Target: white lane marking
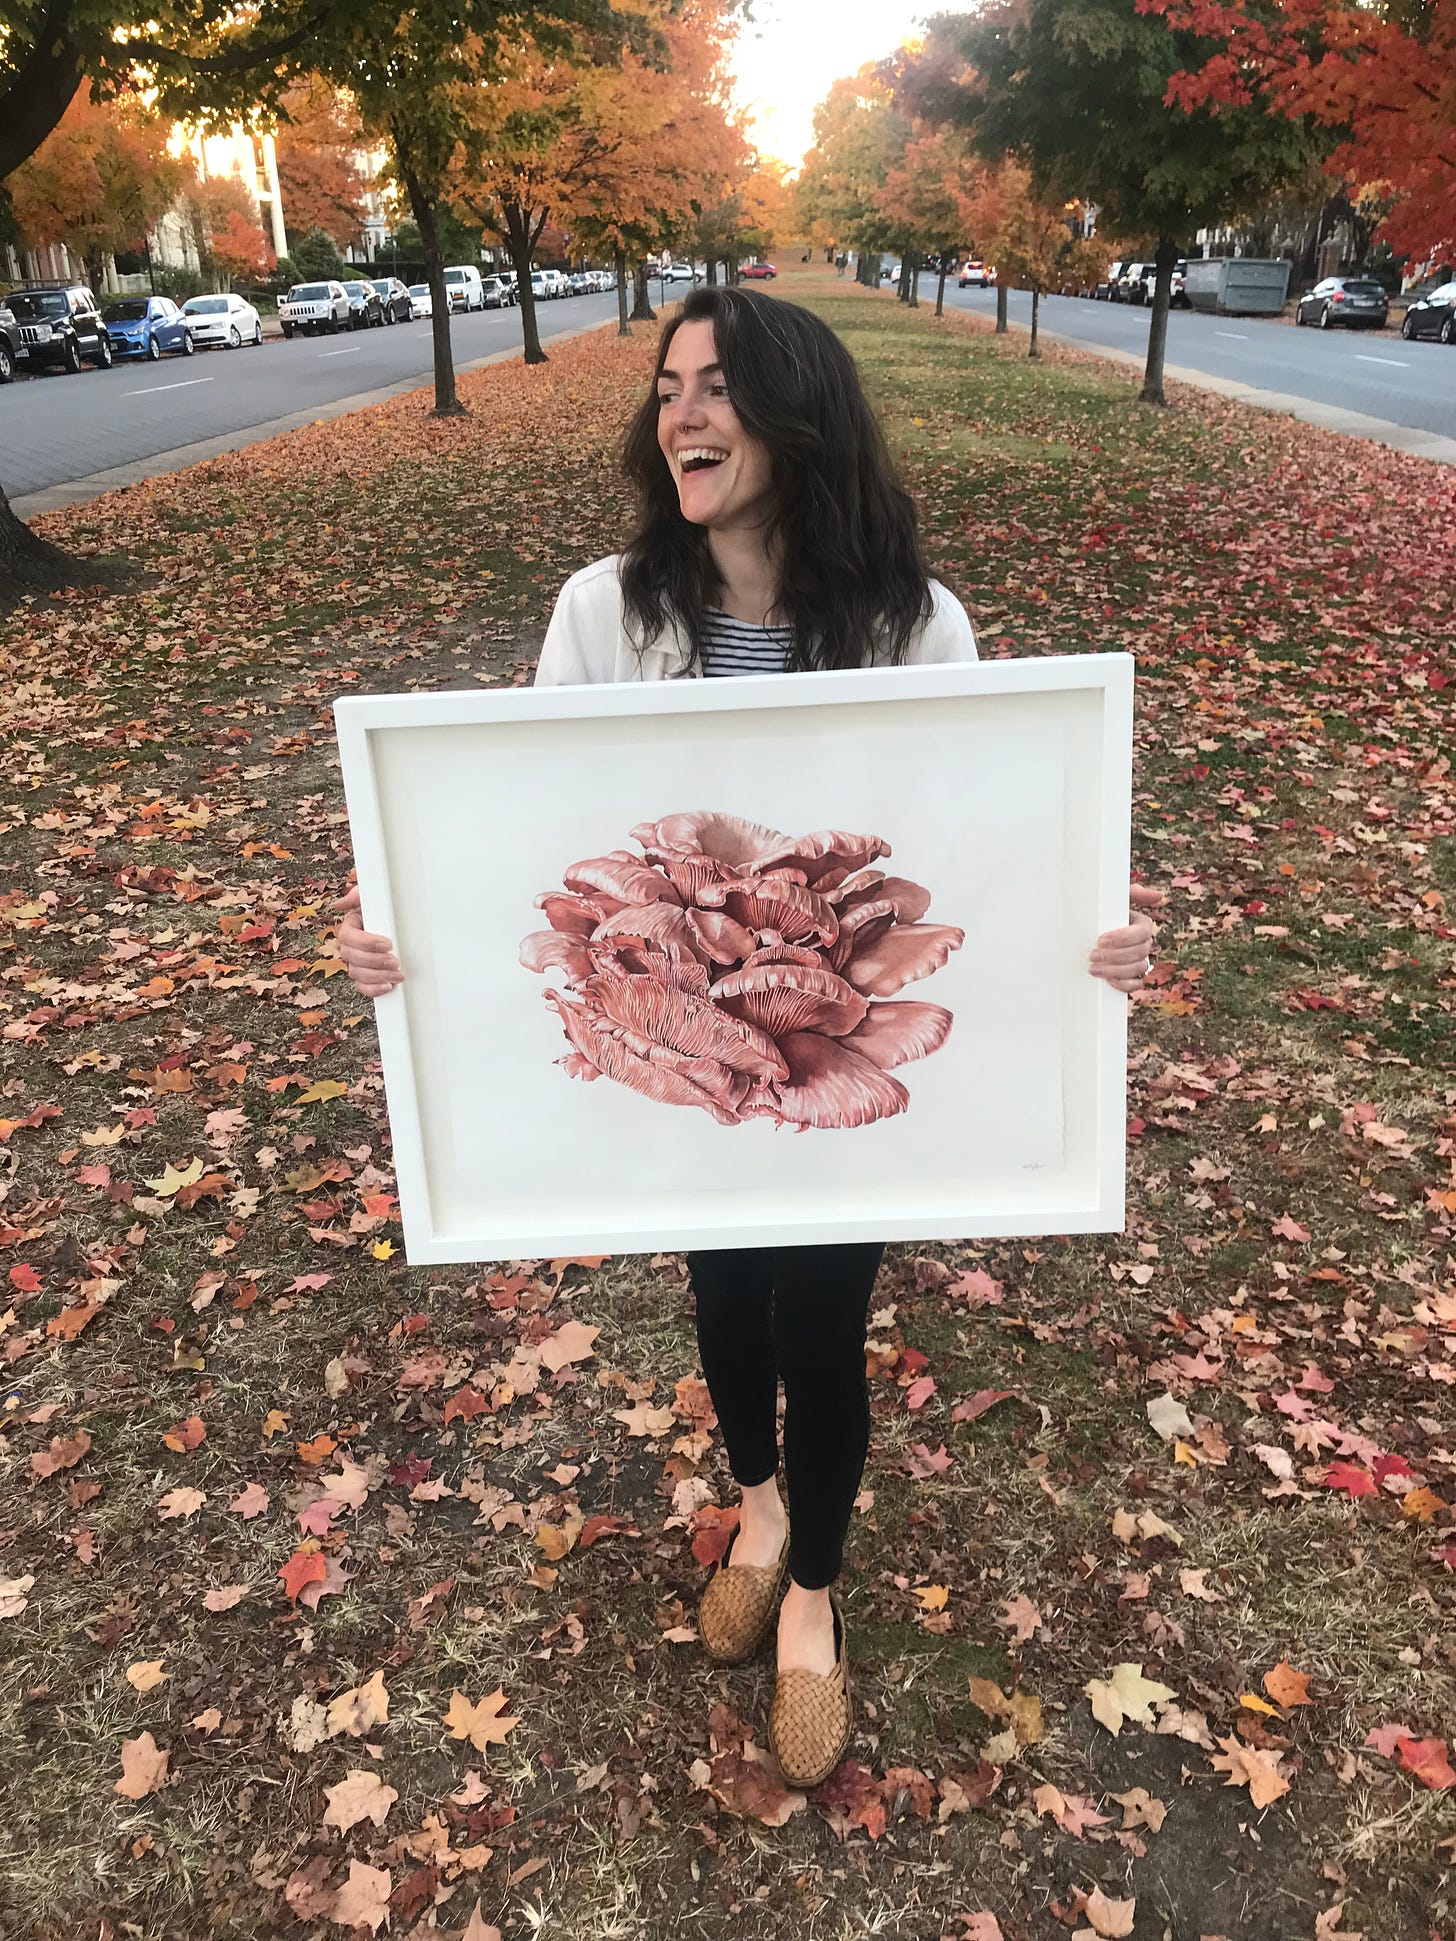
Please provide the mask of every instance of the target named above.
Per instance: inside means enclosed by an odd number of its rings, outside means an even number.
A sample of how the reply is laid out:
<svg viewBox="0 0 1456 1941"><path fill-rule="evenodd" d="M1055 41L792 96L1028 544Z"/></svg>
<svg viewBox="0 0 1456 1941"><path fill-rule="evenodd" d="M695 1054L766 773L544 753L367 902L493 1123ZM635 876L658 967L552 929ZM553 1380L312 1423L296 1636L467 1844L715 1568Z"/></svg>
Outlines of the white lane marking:
<svg viewBox="0 0 1456 1941"><path fill-rule="evenodd" d="M1235 339L1241 341L1248 341L1248 336L1244 333L1236 333L1224 331L1216 331L1215 334L1221 337Z"/></svg>
<svg viewBox="0 0 1456 1941"><path fill-rule="evenodd" d="M133 390L123 394L124 396L149 395L178 388L185 388L214 381L210 376L197 379L180 381Z"/></svg>
<svg viewBox="0 0 1456 1941"><path fill-rule="evenodd" d="M353 346L319 354L320 358L324 358L347 354L352 354L363 348L363 346Z"/></svg>
<svg viewBox="0 0 1456 1941"><path fill-rule="evenodd" d="M1355 356L1358 361L1365 361L1380 364L1389 365L1400 368L1411 368L1408 360L1399 360L1367 354L1356 353Z"/></svg>

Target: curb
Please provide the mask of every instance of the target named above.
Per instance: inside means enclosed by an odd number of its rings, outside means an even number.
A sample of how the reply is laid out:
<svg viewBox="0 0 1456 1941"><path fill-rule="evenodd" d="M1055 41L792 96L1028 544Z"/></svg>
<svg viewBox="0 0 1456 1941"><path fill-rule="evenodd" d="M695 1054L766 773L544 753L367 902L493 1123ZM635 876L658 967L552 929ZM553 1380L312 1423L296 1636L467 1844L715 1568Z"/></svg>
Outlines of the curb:
<svg viewBox="0 0 1456 1941"><path fill-rule="evenodd" d="M366 392L357 394L155 454L133 462L60 483L9 502L16 515L25 520L89 500L152 477L190 467L305 426L363 410L399 395L430 388L433 380L413 377ZM509 348L456 364L457 376L523 356L520 348ZM558 331L541 339L543 347L613 326L610 321Z"/></svg>
<svg viewBox="0 0 1456 1941"><path fill-rule="evenodd" d="M1442 464L1456 464L1456 439L1287 393L1267 390L1169 363L1165 365L1165 378L1220 394L1258 409L1287 414L1313 425L1349 437L1365 439L1408 454ZM1099 344L1038 325L1038 337L1141 370L1145 367L1145 356ZM1010 319L1011 328L1028 334L1030 325Z"/></svg>

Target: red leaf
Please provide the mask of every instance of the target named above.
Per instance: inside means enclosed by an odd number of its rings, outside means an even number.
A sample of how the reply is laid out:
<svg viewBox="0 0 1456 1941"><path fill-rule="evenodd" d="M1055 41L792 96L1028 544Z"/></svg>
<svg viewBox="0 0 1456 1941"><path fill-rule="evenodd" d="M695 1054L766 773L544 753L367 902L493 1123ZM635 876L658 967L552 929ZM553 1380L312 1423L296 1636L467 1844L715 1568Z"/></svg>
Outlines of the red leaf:
<svg viewBox="0 0 1456 1941"><path fill-rule="evenodd" d="M699 1565L710 1566L717 1564L727 1552L738 1525L739 1513L737 1507L725 1509L715 1505L704 1505L693 1513L694 1534L692 1544L692 1553Z"/></svg>
<svg viewBox="0 0 1456 1941"><path fill-rule="evenodd" d="M1332 1463L1322 1479L1324 1486L1345 1491L1356 1498L1376 1493L1376 1483L1370 1472L1360 1466L1344 1462Z"/></svg>
<svg viewBox="0 0 1456 1941"><path fill-rule="evenodd" d="M1014 1398L1014 1391L983 1389L968 1399L956 1404L952 1411L951 1420L956 1423L975 1420L1001 1401Z"/></svg>
<svg viewBox="0 0 1456 1941"><path fill-rule="evenodd" d="M933 1377L927 1374L920 1376L910 1384L906 1391L906 1405L911 1410L917 1410L924 1406L936 1391L936 1385Z"/></svg>
<svg viewBox="0 0 1456 1941"><path fill-rule="evenodd" d="M327 1562L322 1552L315 1548L307 1549L299 1547L277 1573L283 1583L290 1601L296 1602L306 1585L324 1581L327 1576Z"/></svg>
<svg viewBox="0 0 1456 1941"><path fill-rule="evenodd" d="M640 1531L629 1518L611 1515L597 1515L585 1520L578 1538L578 1548L583 1549L590 1547L594 1542L609 1535L640 1536Z"/></svg>
<svg viewBox="0 0 1456 1941"><path fill-rule="evenodd" d="M32 1266L22 1261L9 1269L9 1281L19 1292L34 1293L40 1291L42 1286L41 1280Z"/></svg>
<svg viewBox="0 0 1456 1941"><path fill-rule="evenodd" d="M1397 1749L1397 1757L1400 1765L1429 1789L1442 1789L1456 1785L1456 1773L1451 1766L1446 1742L1438 1739L1418 1739L1408 1736L1401 1741Z"/></svg>

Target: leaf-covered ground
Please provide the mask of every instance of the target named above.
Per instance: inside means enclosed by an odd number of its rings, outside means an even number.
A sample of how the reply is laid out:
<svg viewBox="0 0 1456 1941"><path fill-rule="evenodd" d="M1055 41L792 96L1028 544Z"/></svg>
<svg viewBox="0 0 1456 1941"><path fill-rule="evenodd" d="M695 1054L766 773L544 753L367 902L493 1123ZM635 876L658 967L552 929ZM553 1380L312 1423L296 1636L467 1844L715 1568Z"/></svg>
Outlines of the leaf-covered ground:
<svg viewBox="0 0 1456 1941"><path fill-rule="evenodd" d="M464 380L472 418L436 425L419 394L51 517L51 535L141 561L140 589L25 606L5 624L0 1166L6 1457L0 1528L1 1932L30 1940L367 1935L733 1936L753 1920L797 1941L866 1934L982 1941L1132 1934L1139 1941L1449 1941L1453 1924L1456 1516L1456 818L1451 658L1456 475L1182 390L1166 414L1139 410L1124 372L901 306L820 275L797 283L851 340L917 490L938 568L970 606L988 653L1130 648L1139 656L1136 858L1169 895L1155 989L1132 1021L1130 1220L1126 1235L891 1252L871 1329L875 1438L845 1578L859 1722L850 1760L810 1799L785 1794L762 1752L772 1661L716 1671L694 1641L696 1597L731 1528L732 1491L699 1375L681 1263L672 1257L409 1272L401 1258L373 1021L331 960L331 904L349 857L328 708L338 692L525 680L558 583L622 533L612 446L650 366L652 332L581 339L537 372L502 366Z"/></svg>

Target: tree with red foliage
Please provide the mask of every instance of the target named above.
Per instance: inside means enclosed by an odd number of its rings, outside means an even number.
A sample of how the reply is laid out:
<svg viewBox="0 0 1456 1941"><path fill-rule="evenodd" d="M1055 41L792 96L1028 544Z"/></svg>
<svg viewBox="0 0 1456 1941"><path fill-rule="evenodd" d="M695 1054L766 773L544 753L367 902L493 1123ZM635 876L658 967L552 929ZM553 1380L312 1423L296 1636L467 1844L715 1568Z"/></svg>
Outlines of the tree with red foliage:
<svg viewBox="0 0 1456 1941"><path fill-rule="evenodd" d="M210 250L215 263L229 281L246 278L257 279L269 275L276 265L276 254L257 221L249 220L236 211L230 211L222 223L210 236Z"/></svg>
<svg viewBox="0 0 1456 1941"><path fill-rule="evenodd" d="M1245 0L1137 0L1138 10L1220 44L1201 67L1173 74L1166 100L1191 112L1260 107L1293 119L1305 117L1344 136L1325 162L1328 173L1364 186L1379 186L1396 200L1377 232L1397 251L1423 262L1456 244L1456 0L1382 0L1373 6L1346 0L1267 0L1255 9Z"/></svg>
<svg viewBox="0 0 1456 1941"><path fill-rule="evenodd" d="M227 279L266 276L276 264L276 256L259 223L256 203L241 180L235 176L218 176L199 185L190 198L199 257L211 272Z"/></svg>

